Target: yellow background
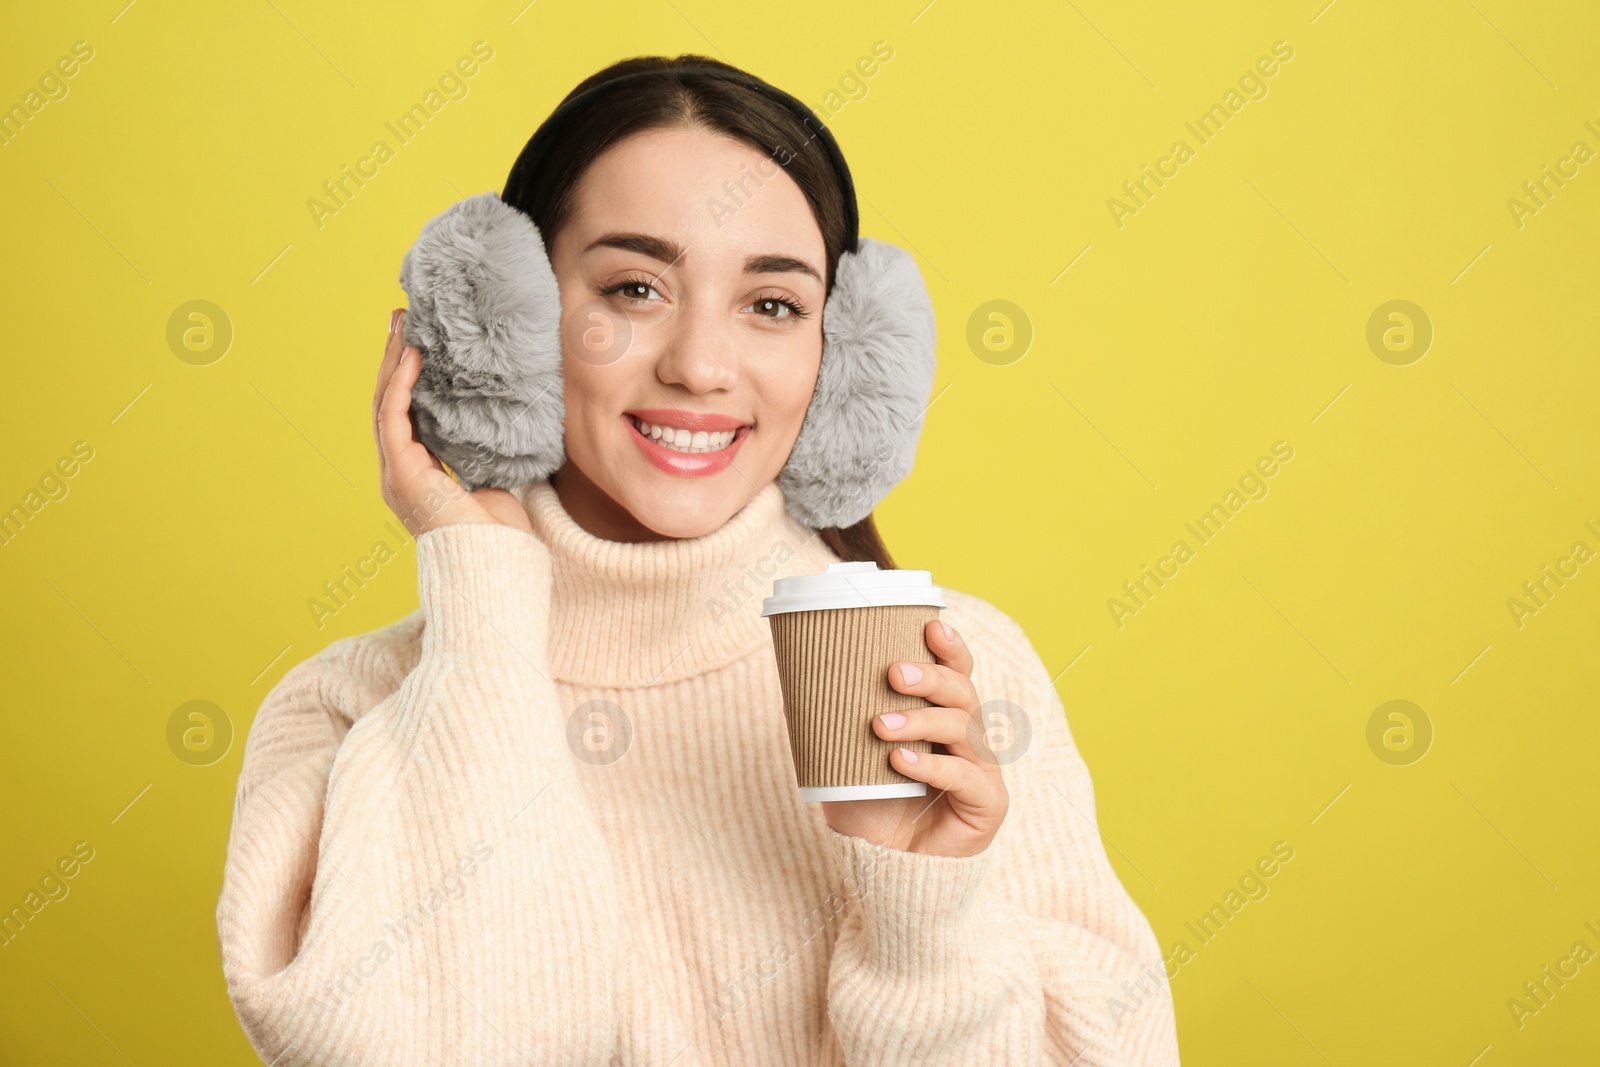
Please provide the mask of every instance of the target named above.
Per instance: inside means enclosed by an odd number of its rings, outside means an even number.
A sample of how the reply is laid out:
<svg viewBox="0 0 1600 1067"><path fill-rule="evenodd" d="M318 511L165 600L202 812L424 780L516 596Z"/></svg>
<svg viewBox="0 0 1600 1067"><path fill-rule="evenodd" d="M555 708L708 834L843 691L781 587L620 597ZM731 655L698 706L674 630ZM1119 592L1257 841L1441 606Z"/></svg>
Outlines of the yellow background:
<svg viewBox="0 0 1600 1067"><path fill-rule="evenodd" d="M940 375L915 471L878 513L897 560L992 601L1022 623L1052 672L1094 777L1110 857L1167 949L1280 840L1295 856L1173 979L1186 1064L1530 1064L1587 1062L1600 1038L1600 963L1590 963L1520 1029L1505 1003L1600 924L1596 765L1600 563L1591 562L1519 629L1506 602L1600 524L1594 257L1600 227L1600 162L1591 162L1519 229L1506 202L1600 125L1593 5L1471 0L1409 4L970 4L531 3L351 7L284 0L221 5L18 6L0 42L0 103L9 106L81 38L95 55L0 155L7 349L0 507L17 503L77 440L95 455L0 555L6 613L0 902L7 910L80 839L96 856L0 956L0 1063L253 1063L220 975L213 916L244 736L260 699L287 669L337 637L383 626L417 605L409 548L320 631L305 602L387 533L369 426L369 401L401 256L424 222L460 196L498 188L526 137L571 84L627 54L699 50L749 68L814 105L881 39L895 54L831 120L859 182L864 232L914 249L940 316ZM320 230L305 205L481 38L495 57ZM1121 629L1106 605L1280 439L1295 457ZM226 357L206 367L180 362L166 340L168 316L195 298L219 304L236 332ZM220 762L190 767L168 750L167 718L195 698L224 708L236 737ZM1368 316L1395 298L1424 308L1436 335L1422 360L1394 367L1367 347ZM1419 763L1388 765L1367 744L1368 717L1395 698L1420 706L1435 736ZM1184 130L1280 39L1295 53L1209 145ZM1012 301L1032 323L1030 350L987 363L966 344L969 317L988 300ZM1119 229L1106 202L1182 137L1196 156Z"/></svg>

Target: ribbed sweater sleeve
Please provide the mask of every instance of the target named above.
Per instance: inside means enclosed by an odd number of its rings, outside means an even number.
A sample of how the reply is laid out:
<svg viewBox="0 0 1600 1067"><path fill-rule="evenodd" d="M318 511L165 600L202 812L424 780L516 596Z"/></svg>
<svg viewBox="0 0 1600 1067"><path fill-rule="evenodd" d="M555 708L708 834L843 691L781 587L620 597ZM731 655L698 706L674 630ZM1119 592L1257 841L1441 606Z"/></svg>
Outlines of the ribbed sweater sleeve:
<svg viewBox="0 0 1600 1067"><path fill-rule="evenodd" d="M339 708L345 686L339 643L291 669L266 697L251 729L240 777L217 916L224 974L238 1016L257 1051L274 1065L502 1063L601 1065L610 1062L616 1029L617 900L611 858L579 785L565 738L565 718L546 658L552 574L548 549L538 538L510 526L451 524L422 534L416 544L423 633L419 661L372 707Z"/></svg>
<svg viewBox="0 0 1600 1067"><path fill-rule="evenodd" d="M1093 786L1048 673L1019 626L988 604L958 594L960 603L979 615L967 626L957 622L983 669L973 675L981 697L1003 694L1022 708L1033 730L1029 751L1004 769L1011 800L1007 818L988 849L972 857L951 858L910 853L838 833L831 835L845 892L860 902L843 918L828 975L828 1013L848 1067L962 1064L1112 1066L1178 1063L1172 1001L1159 948L1149 924L1111 869L1095 820Z"/></svg>

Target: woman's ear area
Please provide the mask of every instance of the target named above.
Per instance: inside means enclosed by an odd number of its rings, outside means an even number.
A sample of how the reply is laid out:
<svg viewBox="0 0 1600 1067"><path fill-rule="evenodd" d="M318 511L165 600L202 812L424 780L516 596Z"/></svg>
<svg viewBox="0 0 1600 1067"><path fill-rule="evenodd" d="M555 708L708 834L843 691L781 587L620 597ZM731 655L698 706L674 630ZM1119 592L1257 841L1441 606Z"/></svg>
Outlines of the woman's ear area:
<svg viewBox="0 0 1600 1067"><path fill-rule="evenodd" d="M793 515L809 528L848 527L866 517L911 470L936 370L936 331L932 302L914 258L899 246L861 237L857 251L840 254L837 279L823 312L824 347L818 382L799 437L779 480Z"/></svg>
<svg viewBox="0 0 1600 1067"><path fill-rule="evenodd" d="M563 463L559 289L539 232L530 219L491 191L461 200L427 222L403 261L398 280L409 298L405 341L421 350L424 362L412 395L419 433L427 447L456 473L470 490L485 486L508 488L548 476Z"/></svg>

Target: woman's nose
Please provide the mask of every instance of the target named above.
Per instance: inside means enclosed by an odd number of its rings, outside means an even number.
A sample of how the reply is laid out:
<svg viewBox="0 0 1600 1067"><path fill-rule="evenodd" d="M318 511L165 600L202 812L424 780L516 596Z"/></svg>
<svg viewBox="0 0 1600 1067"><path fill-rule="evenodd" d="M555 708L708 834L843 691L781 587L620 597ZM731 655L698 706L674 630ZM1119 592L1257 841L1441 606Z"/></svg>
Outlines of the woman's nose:
<svg viewBox="0 0 1600 1067"><path fill-rule="evenodd" d="M664 384L679 385L696 394L731 388L739 377L739 354L733 336L733 324L710 307L687 310L676 318L657 363L656 375Z"/></svg>

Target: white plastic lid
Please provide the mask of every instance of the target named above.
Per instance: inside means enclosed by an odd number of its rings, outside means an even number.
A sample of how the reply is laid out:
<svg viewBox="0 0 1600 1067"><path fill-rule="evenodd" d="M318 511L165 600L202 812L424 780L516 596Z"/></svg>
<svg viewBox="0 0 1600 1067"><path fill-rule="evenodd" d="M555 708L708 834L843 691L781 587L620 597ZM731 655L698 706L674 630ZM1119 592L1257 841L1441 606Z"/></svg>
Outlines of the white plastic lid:
<svg viewBox="0 0 1600 1067"><path fill-rule="evenodd" d="M941 588L932 584L930 570L880 570L874 561L832 563L822 574L801 575L779 578L773 584L773 595L764 599L761 617L787 612L872 606L927 605L943 608L947 607Z"/></svg>

